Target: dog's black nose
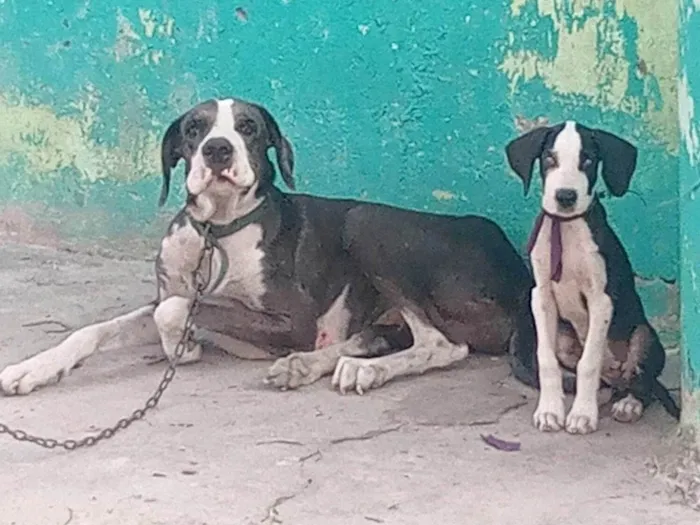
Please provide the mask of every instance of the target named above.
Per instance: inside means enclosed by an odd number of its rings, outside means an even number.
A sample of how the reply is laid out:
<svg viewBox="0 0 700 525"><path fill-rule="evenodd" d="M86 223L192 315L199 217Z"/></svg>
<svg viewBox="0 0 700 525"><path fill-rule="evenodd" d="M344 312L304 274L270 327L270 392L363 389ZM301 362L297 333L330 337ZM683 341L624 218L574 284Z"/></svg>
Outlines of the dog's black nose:
<svg viewBox="0 0 700 525"><path fill-rule="evenodd" d="M216 167L227 168L231 166L234 148L232 144L225 138L212 138L207 141L202 148L202 152L209 167Z"/></svg>
<svg viewBox="0 0 700 525"><path fill-rule="evenodd" d="M565 209L573 207L576 203L578 195L576 190L570 189L558 189L555 193L555 199L561 208Z"/></svg>

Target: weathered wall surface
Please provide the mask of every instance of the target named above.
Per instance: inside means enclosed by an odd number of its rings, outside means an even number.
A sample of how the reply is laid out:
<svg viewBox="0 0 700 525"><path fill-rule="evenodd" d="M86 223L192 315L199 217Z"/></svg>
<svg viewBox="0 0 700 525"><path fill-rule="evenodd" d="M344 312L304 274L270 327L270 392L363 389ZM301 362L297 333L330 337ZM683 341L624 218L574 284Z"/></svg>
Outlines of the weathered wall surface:
<svg viewBox="0 0 700 525"><path fill-rule="evenodd" d="M1 0L0 7L0 178L6 218L26 209L20 221L50 220L55 237L154 235L161 233L156 202L159 182L158 145L162 128L194 101L213 96L233 94L262 102L275 114L297 150L299 189L323 195L352 196L445 213L480 212L495 218L521 247L537 208L538 188L526 198L504 164L503 145L519 131L535 123L572 118L616 131L640 145L640 167L629 196L607 204L613 221L629 250L652 314L666 317L673 334L676 292L672 284L677 275L677 97L676 93L677 7L675 0L492 0L412 2L393 0L345 3L342 9L324 2L291 0L182 2L122 0L116 4L102 0L66 0L38 9L18 0ZM177 186L173 203L182 195Z"/></svg>
<svg viewBox="0 0 700 525"><path fill-rule="evenodd" d="M680 0L680 32L679 118L681 133L680 175L679 180L681 242L680 247L680 270L684 371L683 383L684 389L684 418L700 428L700 281L700 242L699 238L700 212L700 172L698 168L700 161L700 112L695 108L700 102L700 4L692 0Z"/></svg>

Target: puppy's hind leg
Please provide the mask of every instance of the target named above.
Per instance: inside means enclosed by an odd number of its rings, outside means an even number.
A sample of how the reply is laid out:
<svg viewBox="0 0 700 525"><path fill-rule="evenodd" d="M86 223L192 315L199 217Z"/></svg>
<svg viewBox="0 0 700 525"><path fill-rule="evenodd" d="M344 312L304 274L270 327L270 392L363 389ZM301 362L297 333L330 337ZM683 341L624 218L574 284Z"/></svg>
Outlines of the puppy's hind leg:
<svg viewBox="0 0 700 525"><path fill-rule="evenodd" d="M56 346L18 363L6 367L0 374L0 389L5 395L27 394L39 387L43 386L68 374L76 365L113 341L123 339L129 344L134 345L157 343L158 335L152 320L155 305L151 304L111 319L86 326L74 332Z"/></svg>

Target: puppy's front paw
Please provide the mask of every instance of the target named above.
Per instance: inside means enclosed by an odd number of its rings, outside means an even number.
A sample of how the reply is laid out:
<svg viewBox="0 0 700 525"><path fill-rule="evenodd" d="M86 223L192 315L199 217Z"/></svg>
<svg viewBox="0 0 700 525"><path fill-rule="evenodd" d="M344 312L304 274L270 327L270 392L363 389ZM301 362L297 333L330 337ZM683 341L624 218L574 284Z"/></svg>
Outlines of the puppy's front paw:
<svg viewBox="0 0 700 525"><path fill-rule="evenodd" d="M563 429L565 418L565 409L563 399L541 395L537 408L533 416L533 422L536 428L543 432L555 432Z"/></svg>
<svg viewBox="0 0 700 525"><path fill-rule="evenodd" d="M614 403L612 407L612 415L615 420L625 423L632 423L637 421L641 418L644 408L642 402L630 394L624 398Z"/></svg>
<svg viewBox="0 0 700 525"><path fill-rule="evenodd" d="M587 401L581 401L577 398L574 402L573 406L566 419L566 431L572 434L588 434L596 431L598 424L598 405L594 398L593 402Z"/></svg>

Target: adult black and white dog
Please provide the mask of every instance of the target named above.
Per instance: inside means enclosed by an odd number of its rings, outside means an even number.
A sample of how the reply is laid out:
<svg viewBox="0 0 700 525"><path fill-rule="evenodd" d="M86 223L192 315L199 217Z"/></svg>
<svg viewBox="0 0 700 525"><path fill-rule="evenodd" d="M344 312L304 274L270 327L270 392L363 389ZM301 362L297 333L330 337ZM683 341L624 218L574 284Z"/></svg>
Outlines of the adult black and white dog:
<svg viewBox="0 0 700 525"><path fill-rule="evenodd" d="M634 273L626 251L607 221L606 213L594 189L599 168L602 163L602 177L611 195L619 197L626 193L637 164L637 149L633 145L611 133L568 121L555 126L536 128L510 142L505 149L509 164L522 180L527 195L535 162L539 160L543 188L540 213L530 239L529 248L535 283L530 299L537 335L536 361L528 370L539 370L539 378L520 374L525 380L540 387L539 403L534 414L534 423L542 431L557 431L564 427L568 432L585 434L596 430L598 425L597 391L602 380L613 388L613 418L623 422L637 421L655 394L672 415L678 419L678 409L668 392L657 380L665 364L665 352L655 331L648 321L635 286ZM565 418L561 365L576 372L576 394L571 409Z"/></svg>
<svg viewBox="0 0 700 525"><path fill-rule="evenodd" d="M209 223L217 246L204 266L209 285L196 317L196 327L257 346L277 358L267 373L266 382L280 388L296 388L333 373L332 384L342 392L365 392L394 378L447 366L466 357L471 350L495 354L505 353L515 339L523 349L534 346L534 330L529 313L529 295L533 282L528 269L501 229L490 220L477 216L450 217L349 200L338 200L282 192L273 184L276 172L267 155L272 147L284 182L293 189L294 152L271 115L261 106L238 99L210 100L193 107L169 126L162 141L163 185L161 203L168 197L171 170L184 158L188 200L163 237L156 265L157 299L148 305L112 319L80 328L56 346L5 369L0 374L0 387L5 394L25 394L64 375L100 348L114 347L121 334L130 333L132 344L160 343L166 356L173 359L196 290L193 275L205 243L204 224ZM193 341L179 362L192 362L201 358L201 343Z"/></svg>

